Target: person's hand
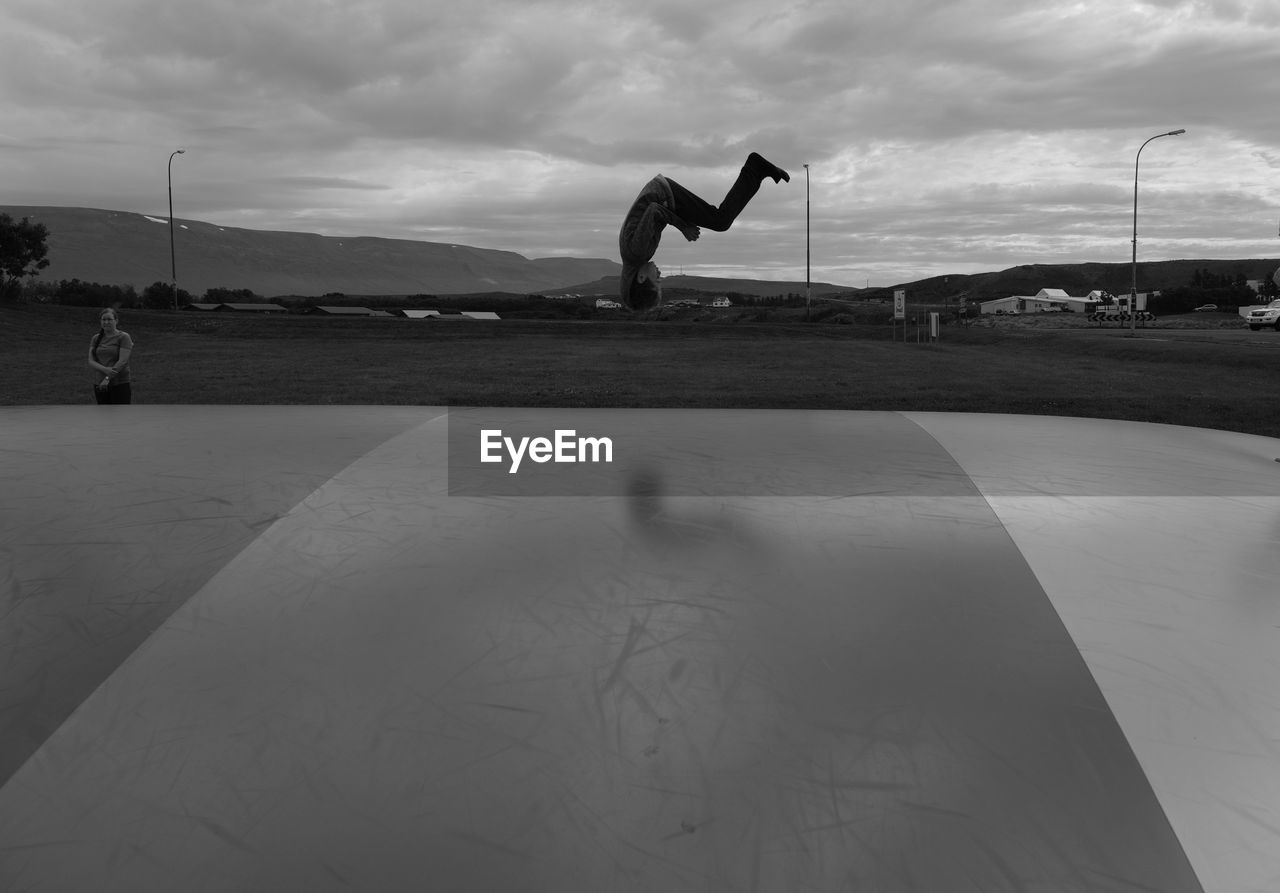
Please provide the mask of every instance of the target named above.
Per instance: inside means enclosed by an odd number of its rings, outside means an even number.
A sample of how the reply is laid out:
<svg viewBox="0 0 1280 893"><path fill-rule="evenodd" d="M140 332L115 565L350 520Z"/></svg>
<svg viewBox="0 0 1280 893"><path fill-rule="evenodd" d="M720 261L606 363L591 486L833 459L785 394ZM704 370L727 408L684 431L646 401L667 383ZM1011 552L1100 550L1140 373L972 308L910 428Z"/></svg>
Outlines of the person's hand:
<svg viewBox="0 0 1280 893"><path fill-rule="evenodd" d="M686 239L691 242L698 240L700 233L700 229L698 226L690 224L685 224L681 226L681 230Z"/></svg>

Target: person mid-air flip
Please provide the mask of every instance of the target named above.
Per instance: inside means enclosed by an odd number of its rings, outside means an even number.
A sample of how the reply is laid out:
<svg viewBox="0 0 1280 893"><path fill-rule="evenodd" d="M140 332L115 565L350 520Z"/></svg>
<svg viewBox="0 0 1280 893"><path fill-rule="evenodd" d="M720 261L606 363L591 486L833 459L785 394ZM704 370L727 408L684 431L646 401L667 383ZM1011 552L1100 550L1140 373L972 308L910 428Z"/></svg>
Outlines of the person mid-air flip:
<svg viewBox="0 0 1280 893"><path fill-rule="evenodd" d="M755 194L766 177L778 182L791 180L788 174L753 151L742 167L736 180L717 208L671 179L658 175L645 185L625 217L619 236L620 253L623 266L620 284L620 296L623 304L634 311L648 309L660 304L659 270L652 260L658 246L663 228L668 224L675 226L690 241L697 240L702 227L718 232L726 231Z"/></svg>

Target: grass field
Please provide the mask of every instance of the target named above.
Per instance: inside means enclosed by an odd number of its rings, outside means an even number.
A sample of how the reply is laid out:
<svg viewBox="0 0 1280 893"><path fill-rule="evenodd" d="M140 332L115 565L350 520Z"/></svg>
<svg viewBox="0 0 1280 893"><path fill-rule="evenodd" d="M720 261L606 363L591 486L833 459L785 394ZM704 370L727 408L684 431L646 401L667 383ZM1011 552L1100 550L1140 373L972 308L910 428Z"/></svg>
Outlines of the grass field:
<svg viewBox="0 0 1280 893"><path fill-rule="evenodd" d="M956 411L1085 416L1190 425L1280 437L1280 360L1271 331L1241 343L1169 342L1146 337L1085 337L1028 323L945 328L937 344L894 343L886 326L804 322L803 311L767 322L526 320L429 322L394 319L261 318L126 311L120 325L138 344L132 366L135 402L154 404L385 404L596 407L738 407ZM92 404L87 355L98 312L94 309L19 305L1 308L0 404ZM1236 320L1188 320L1187 324L1240 327Z"/></svg>

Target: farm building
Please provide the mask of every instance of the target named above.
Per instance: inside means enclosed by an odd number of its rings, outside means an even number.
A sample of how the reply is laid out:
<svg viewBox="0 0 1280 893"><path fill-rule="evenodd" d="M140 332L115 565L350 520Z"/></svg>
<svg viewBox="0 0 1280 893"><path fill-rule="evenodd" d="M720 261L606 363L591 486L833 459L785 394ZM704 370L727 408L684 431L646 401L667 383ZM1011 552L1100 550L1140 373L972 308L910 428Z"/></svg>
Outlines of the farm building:
<svg viewBox="0 0 1280 893"><path fill-rule="evenodd" d="M1094 292L1084 298L1077 298L1069 295L1062 289L1044 288L1033 296L1012 296L980 303L980 312L984 314L1007 313L1030 313L1060 311L1089 312L1098 305L1100 292Z"/></svg>
<svg viewBox="0 0 1280 893"><path fill-rule="evenodd" d="M283 306L272 303L224 303L219 304L215 309L220 312L278 313L285 313L289 311Z"/></svg>
<svg viewBox="0 0 1280 893"><path fill-rule="evenodd" d="M245 312L268 313L288 313L287 308L279 304L261 302L241 303L230 303L220 302L214 303L199 302L187 304L182 308L185 310L195 312Z"/></svg>
<svg viewBox="0 0 1280 893"><path fill-rule="evenodd" d="M396 310L396 314L412 319L442 320L440 321L473 319L488 320L496 320L500 318L496 312L486 311L470 311L406 309Z"/></svg>
<svg viewBox="0 0 1280 893"><path fill-rule="evenodd" d="M1012 312L1021 312L1021 298L1014 296L986 301L979 304L980 314L1000 314Z"/></svg>
<svg viewBox="0 0 1280 893"><path fill-rule="evenodd" d="M379 311L364 307L332 306L318 306L308 309L307 313L324 315L356 317L386 317L391 315L383 311Z"/></svg>

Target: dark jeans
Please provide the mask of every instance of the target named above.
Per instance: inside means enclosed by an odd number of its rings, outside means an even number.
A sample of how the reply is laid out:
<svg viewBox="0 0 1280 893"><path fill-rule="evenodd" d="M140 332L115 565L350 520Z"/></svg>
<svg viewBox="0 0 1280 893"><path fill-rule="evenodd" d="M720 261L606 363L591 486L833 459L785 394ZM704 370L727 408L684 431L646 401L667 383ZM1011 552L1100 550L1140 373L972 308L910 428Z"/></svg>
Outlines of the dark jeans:
<svg viewBox="0 0 1280 893"><path fill-rule="evenodd" d="M673 180L667 178L675 199L674 212L688 223L717 232L727 231L740 213L759 190L765 174L748 163L742 167L736 180L718 207L712 205Z"/></svg>
<svg viewBox="0 0 1280 893"><path fill-rule="evenodd" d="M105 389L94 387L94 394L96 402L101 405L114 404L131 404L131 383L127 383L114 384Z"/></svg>

